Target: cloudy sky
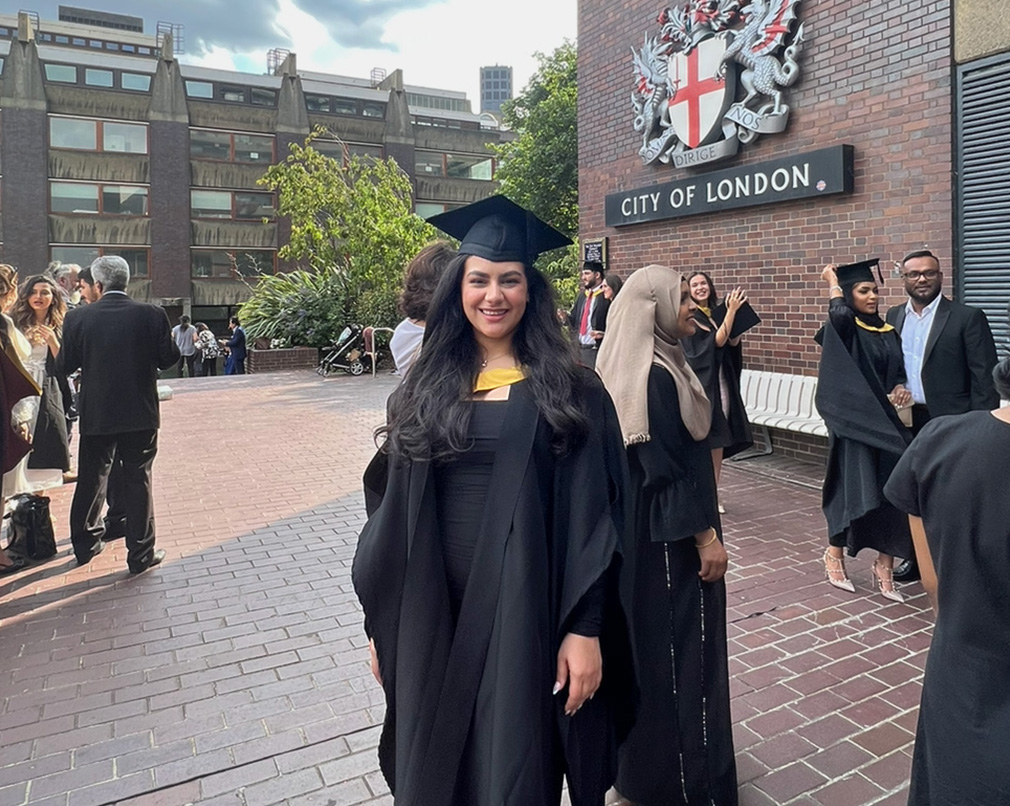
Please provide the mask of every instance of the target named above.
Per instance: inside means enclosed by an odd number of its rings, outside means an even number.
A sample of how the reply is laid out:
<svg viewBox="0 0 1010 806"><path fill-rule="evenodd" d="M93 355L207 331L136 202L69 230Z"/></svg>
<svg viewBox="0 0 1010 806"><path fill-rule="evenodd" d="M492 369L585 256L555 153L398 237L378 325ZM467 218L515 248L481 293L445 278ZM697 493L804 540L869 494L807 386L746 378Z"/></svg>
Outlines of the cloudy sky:
<svg viewBox="0 0 1010 806"><path fill-rule="evenodd" d="M372 68L403 69L408 84L466 91L476 112L479 106L479 66L497 64L513 65L516 92L524 86L535 68L534 51L550 52L566 38L576 39L576 0L145 0L71 0L64 4L144 17L146 33L153 33L159 20L183 24L185 28L185 61L251 72L266 72L266 52L273 47L283 47L297 53L299 68L367 78ZM35 0L21 6L38 11L42 19L57 19L57 0Z"/></svg>

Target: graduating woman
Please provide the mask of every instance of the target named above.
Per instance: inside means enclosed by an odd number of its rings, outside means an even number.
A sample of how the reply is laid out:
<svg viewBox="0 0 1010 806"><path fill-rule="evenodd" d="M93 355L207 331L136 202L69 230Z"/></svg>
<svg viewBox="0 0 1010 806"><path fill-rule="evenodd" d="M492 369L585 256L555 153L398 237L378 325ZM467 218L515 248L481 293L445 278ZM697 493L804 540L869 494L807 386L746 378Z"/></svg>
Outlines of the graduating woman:
<svg viewBox="0 0 1010 806"><path fill-rule="evenodd" d="M694 315L697 325L695 332L683 340L684 351L691 366L706 392L712 406L712 423L709 434L709 445L711 449L717 488L723 460L743 451L754 443L740 388L740 377L742 370L741 337L730 339L736 315L748 298L740 287L730 292L725 299L726 313L722 323L717 323L713 317L713 310L719 303L713 282L706 272L694 272L688 278L691 296L697 307Z"/></svg>
<svg viewBox="0 0 1010 806"><path fill-rule="evenodd" d="M641 714L621 750L617 788L623 796L639 806L732 806L737 803L737 785L731 725L726 628L726 553L722 545L713 467L707 442L712 408L680 345L696 328L693 302L682 273L652 264L631 274L609 313L608 333L599 356L598 370L615 401L630 464L635 524L626 549L621 589L631 619L634 651L641 689Z"/></svg>
<svg viewBox="0 0 1010 806"><path fill-rule="evenodd" d="M843 266L826 265L821 275L829 287L829 321L815 337L822 347L815 404L829 428L829 453L821 503L828 525L829 545L824 557L825 573L830 585L853 593L855 588L845 571L843 550L853 556L866 547L879 552L873 566L875 584L886 599L902 603L903 597L894 587L892 572L893 556L911 557L912 543L906 517L884 498L883 487L910 440L910 432L899 417L896 407L910 405L912 396L905 387L904 361L899 334L878 315L878 287L870 268L879 261L874 260Z"/></svg>
<svg viewBox="0 0 1010 806"><path fill-rule="evenodd" d="M386 442L365 476L370 517L360 536L352 576L365 616L373 654L373 671L384 688L387 710L379 751L381 767L399 806L555 806L566 775L573 804L600 806L616 772L616 740L627 730L634 690L625 624L616 591L626 470L616 413L599 379L577 365L555 319L551 287L531 265L538 253L567 243L565 237L500 195L433 218L431 222L463 242L439 283L427 315L424 348L390 402Z"/></svg>

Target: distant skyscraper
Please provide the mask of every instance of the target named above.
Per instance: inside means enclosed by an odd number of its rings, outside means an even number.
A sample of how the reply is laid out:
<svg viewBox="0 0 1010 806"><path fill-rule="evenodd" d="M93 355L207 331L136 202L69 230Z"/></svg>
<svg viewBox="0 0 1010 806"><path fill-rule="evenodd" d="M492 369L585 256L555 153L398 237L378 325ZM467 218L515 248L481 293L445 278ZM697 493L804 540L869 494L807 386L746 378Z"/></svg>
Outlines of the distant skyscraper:
<svg viewBox="0 0 1010 806"><path fill-rule="evenodd" d="M513 99L512 67L496 65L494 66L480 67L481 84L480 97L480 112L490 112L499 117L503 101Z"/></svg>

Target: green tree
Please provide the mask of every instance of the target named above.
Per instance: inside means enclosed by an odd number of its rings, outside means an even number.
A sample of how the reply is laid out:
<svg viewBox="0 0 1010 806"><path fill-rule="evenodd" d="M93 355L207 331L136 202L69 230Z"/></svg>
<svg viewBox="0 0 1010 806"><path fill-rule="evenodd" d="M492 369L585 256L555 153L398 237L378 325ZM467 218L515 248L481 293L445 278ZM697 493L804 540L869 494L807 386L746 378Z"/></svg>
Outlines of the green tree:
<svg viewBox="0 0 1010 806"><path fill-rule="evenodd" d="M324 132L316 130L303 145L292 144L286 160L270 167L258 183L278 194L278 214L291 220L291 238L279 251L279 257L295 261L302 271L260 282L242 312L249 321L251 335L259 331L283 339L306 338L306 330L311 330L313 342L330 342L345 324L352 322L393 327L398 319L396 305L405 264L438 233L412 211L412 186L407 176L392 159L380 160L346 153L341 162L314 149L311 142ZM285 333L277 332L280 327L257 320L269 318L292 322ZM312 328L295 326L299 317L310 317Z"/></svg>
<svg viewBox="0 0 1010 806"><path fill-rule="evenodd" d="M496 175L503 193L573 239L578 233L577 73L577 52L575 44L567 40L550 55L537 52L538 69L520 94L502 107L503 122L516 134L515 139L498 145L490 145L499 160ZM569 304L576 288L579 263L579 247L574 246L544 256L537 264L554 282L560 301Z"/></svg>

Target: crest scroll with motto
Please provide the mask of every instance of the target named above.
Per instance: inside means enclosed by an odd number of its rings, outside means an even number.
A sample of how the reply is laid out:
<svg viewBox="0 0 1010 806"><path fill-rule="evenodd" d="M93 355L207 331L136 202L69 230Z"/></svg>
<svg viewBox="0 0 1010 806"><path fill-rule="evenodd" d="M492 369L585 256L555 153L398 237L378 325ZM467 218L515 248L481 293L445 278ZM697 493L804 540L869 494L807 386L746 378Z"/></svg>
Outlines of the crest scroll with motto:
<svg viewBox="0 0 1010 806"><path fill-rule="evenodd" d="M636 85L631 97L634 113L634 129L641 137L639 152L644 164L661 163L684 167L719 161L737 153L739 145L753 142L759 135L780 133L785 130L790 110L784 92L797 81L800 71L798 60L803 44L803 24L794 25L800 0L690 0L684 5L665 8L658 17L660 31L652 37L647 33L641 50L632 49Z"/></svg>

